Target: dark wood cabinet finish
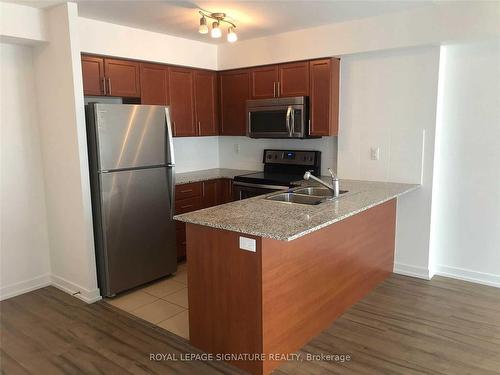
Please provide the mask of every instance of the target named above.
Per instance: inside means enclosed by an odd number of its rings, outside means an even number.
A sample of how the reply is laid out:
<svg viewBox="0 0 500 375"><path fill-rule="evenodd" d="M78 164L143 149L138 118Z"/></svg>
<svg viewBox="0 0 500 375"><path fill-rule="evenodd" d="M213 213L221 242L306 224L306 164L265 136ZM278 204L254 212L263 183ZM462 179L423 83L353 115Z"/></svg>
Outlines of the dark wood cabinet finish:
<svg viewBox="0 0 500 375"><path fill-rule="evenodd" d="M278 67L276 64L271 66L267 66L256 68L251 69L251 93L253 99L261 99L277 97L278 95Z"/></svg>
<svg viewBox="0 0 500 375"><path fill-rule="evenodd" d="M104 59L99 57L86 56L82 56L81 61L82 65L83 85L84 95L97 96L101 96L106 94L104 90L105 86L104 78L105 80L104 65Z"/></svg>
<svg viewBox="0 0 500 375"><path fill-rule="evenodd" d="M221 179L220 186L220 197L221 195L220 202L222 204L234 201L233 200L233 191L232 186L233 180L231 179Z"/></svg>
<svg viewBox="0 0 500 375"><path fill-rule="evenodd" d="M112 59L104 58L107 93L109 96L128 97L134 98L136 97L140 97L141 92L140 87L140 76L139 63L127 60Z"/></svg>
<svg viewBox="0 0 500 375"><path fill-rule="evenodd" d="M169 70L169 101L171 108L171 117L173 125L173 132L175 136L197 136L197 128L195 124L194 111L194 93L193 70L184 68L172 67Z"/></svg>
<svg viewBox="0 0 500 375"><path fill-rule="evenodd" d="M316 60L310 62L310 135L315 136L332 136L338 134L339 95L340 64L340 60L335 58Z"/></svg>
<svg viewBox="0 0 500 375"><path fill-rule="evenodd" d="M249 70L245 69L241 70L228 71L219 73L220 109L220 134L237 136L246 135L246 101L250 95Z"/></svg>
<svg viewBox="0 0 500 375"><path fill-rule="evenodd" d="M196 70L194 73L194 91L197 134L201 136L218 135L218 128L216 112L217 112L217 79L215 72Z"/></svg>
<svg viewBox="0 0 500 375"><path fill-rule="evenodd" d="M338 135L339 91L340 59L329 58L272 65L219 72L132 61L96 56L82 55L82 67L84 94L96 96L114 96L130 98L136 103L136 98L141 98L141 104L170 105L173 125L173 135L178 137L223 135L230 136L246 136L246 101L251 98L260 99L278 97L309 96L309 119L311 136L327 136Z"/></svg>
<svg viewBox="0 0 500 375"><path fill-rule="evenodd" d="M164 65L141 63L140 66L141 99L141 104L154 105L168 105L168 67Z"/></svg>
<svg viewBox="0 0 500 375"><path fill-rule="evenodd" d="M175 192L175 199L177 200L181 200L187 198L199 196L202 196L202 187L201 183L197 182L193 182L195 183L191 183L176 185Z"/></svg>
<svg viewBox="0 0 500 375"><path fill-rule="evenodd" d="M279 91L278 95L281 97L308 96L309 94L309 62L307 61L284 64L279 64Z"/></svg>
<svg viewBox="0 0 500 375"><path fill-rule="evenodd" d="M212 207L221 203L221 181L218 179L215 180L203 181L203 207L205 208Z"/></svg>

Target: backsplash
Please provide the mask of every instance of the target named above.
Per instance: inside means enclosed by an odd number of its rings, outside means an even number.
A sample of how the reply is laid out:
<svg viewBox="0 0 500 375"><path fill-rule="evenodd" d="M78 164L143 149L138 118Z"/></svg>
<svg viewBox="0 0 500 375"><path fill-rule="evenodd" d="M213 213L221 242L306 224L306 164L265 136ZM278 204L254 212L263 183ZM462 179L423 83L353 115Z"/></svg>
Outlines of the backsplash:
<svg viewBox="0 0 500 375"><path fill-rule="evenodd" d="M337 170L337 137L324 137L316 139L308 139L304 140L294 139L253 139L246 137L219 137L219 164L221 168L228 168L254 170L263 170L262 158L264 149L285 149L308 150L317 150L322 152L322 175L328 175L328 167L335 171Z"/></svg>

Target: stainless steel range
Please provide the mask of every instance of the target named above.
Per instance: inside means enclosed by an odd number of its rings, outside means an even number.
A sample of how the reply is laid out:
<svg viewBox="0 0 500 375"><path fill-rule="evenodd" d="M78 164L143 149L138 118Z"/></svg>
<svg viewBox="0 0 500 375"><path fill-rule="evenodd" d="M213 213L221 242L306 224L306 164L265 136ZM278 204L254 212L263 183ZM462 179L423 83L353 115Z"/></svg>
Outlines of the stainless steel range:
<svg viewBox="0 0 500 375"><path fill-rule="evenodd" d="M233 188L234 199L239 200L248 198L281 190L286 190L292 187L297 186L299 181L303 180L304 173L309 170L314 175L319 176L321 171L321 151L291 150L281 150L265 149L263 155L264 171L256 173L242 175L234 177Z"/></svg>

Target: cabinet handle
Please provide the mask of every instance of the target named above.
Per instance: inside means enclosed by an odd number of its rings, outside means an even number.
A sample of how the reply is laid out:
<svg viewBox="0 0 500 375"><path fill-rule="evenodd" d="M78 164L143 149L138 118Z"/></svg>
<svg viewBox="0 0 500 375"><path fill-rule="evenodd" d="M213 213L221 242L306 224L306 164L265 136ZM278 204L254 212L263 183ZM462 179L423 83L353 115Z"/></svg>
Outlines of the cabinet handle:
<svg viewBox="0 0 500 375"><path fill-rule="evenodd" d="M111 82L110 78L107 78L108 84L108 94L111 95L112 95L111 86Z"/></svg>
<svg viewBox="0 0 500 375"><path fill-rule="evenodd" d="M182 193L186 193L194 191L191 189L187 189L189 190L183 190L179 191Z"/></svg>
<svg viewBox="0 0 500 375"><path fill-rule="evenodd" d="M181 208L189 208L194 206L192 205L183 205L185 206L181 206Z"/></svg>
<svg viewBox="0 0 500 375"><path fill-rule="evenodd" d="M277 85L277 97L280 97L280 83L278 80Z"/></svg>
<svg viewBox="0 0 500 375"><path fill-rule="evenodd" d="M202 122L198 121L198 135L201 135L201 123Z"/></svg>
<svg viewBox="0 0 500 375"><path fill-rule="evenodd" d="M102 91L105 96L106 94L106 79L104 76L102 79Z"/></svg>
<svg viewBox="0 0 500 375"><path fill-rule="evenodd" d="M276 97L276 82L273 82L273 97Z"/></svg>

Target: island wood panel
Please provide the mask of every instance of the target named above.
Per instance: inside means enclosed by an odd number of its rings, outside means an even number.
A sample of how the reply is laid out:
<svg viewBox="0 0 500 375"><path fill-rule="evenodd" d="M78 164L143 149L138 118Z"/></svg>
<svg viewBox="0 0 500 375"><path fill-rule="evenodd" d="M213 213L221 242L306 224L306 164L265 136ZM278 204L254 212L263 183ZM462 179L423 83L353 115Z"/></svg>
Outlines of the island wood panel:
<svg viewBox="0 0 500 375"><path fill-rule="evenodd" d="M393 269L395 239L396 199L389 201L327 227L290 242L262 238L262 289L263 353L294 353L316 335L325 329L340 315L390 275ZM281 364L276 361L266 361L263 365L263 373L267 374Z"/></svg>
<svg viewBox="0 0 500 375"><path fill-rule="evenodd" d="M210 353L262 353L261 284L261 245L261 238L248 236L256 239L256 252L240 250L238 233L191 224L187 224L187 257L189 316L190 343L194 346ZM262 361L227 361L234 365L253 374L262 374Z"/></svg>

